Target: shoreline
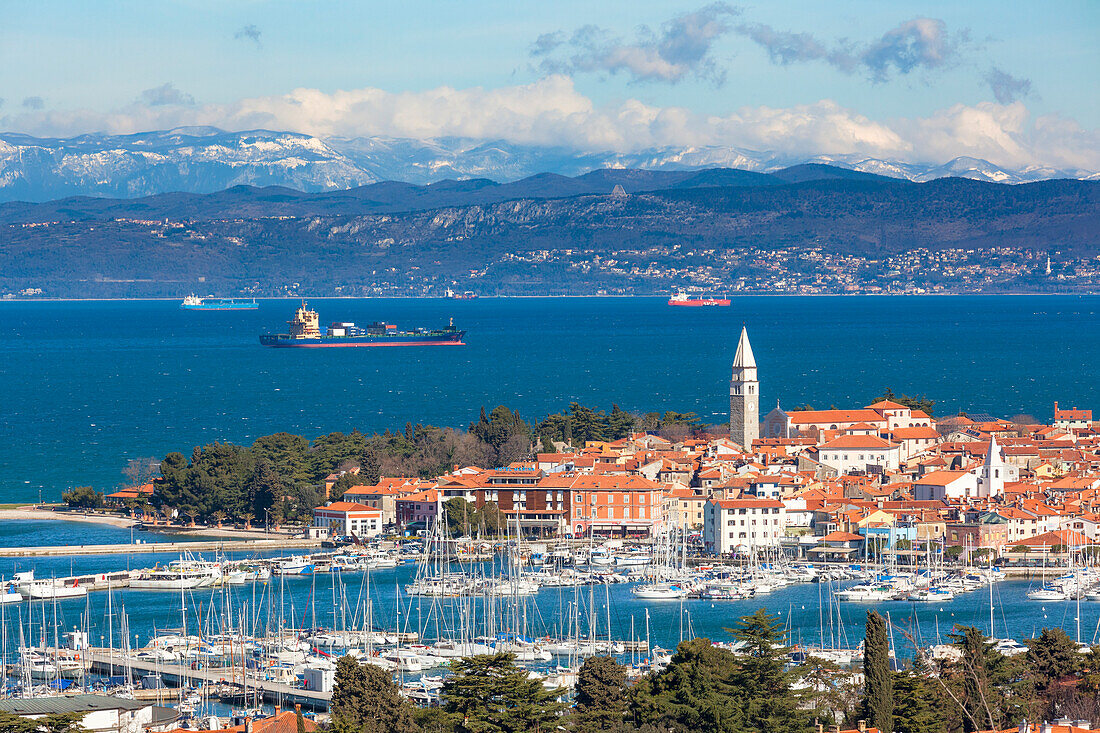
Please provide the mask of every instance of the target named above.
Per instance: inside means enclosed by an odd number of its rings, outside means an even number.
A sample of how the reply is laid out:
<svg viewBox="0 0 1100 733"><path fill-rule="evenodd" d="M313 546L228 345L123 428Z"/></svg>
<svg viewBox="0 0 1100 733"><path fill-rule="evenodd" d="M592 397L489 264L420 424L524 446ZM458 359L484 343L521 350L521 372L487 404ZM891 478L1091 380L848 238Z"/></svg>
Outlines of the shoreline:
<svg viewBox="0 0 1100 733"><path fill-rule="evenodd" d="M11 509L0 509L0 522L28 520L66 521L106 525L122 529L129 528L139 523L138 520L114 515L35 509L33 504ZM164 537L207 537L231 540L286 539L296 537L285 532L265 531L261 529L243 530L202 526L193 528L181 527L169 527L151 528L144 531Z"/></svg>
<svg viewBox="0 0 1100 733"><path fill-rule="evenodd" d="M1039 297L1043 296L1066 297L1100 297L1100 291L1033 291L971 292L961 291L957 292L916 293L871 293L867 292L809 293L760 292L729 294L730 299L756 297L835 297L839 298L870 297L894 298L899 297ZM210 297L228 297L253 298L258 301L292 301L301 299L340 300L452 300L443 296L370 296L308 295L292 296L205 296ZM151 296L130 298L26 297L0 298L0 303L63 302L168 302L181 300L180 296ZM578 293L554 295L479 295L478 300L566 299L667 299L669 294L633 295L620 294L590 295Z"/></svg>

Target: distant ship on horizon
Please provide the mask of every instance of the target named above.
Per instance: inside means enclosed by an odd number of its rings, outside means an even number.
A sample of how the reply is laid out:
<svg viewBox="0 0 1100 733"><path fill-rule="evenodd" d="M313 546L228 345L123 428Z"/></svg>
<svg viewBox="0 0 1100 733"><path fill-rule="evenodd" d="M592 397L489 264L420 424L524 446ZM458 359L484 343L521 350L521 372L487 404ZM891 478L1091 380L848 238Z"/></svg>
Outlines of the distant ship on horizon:
<svg viewBox="0 0 1100 733"><path fill-rule="evenodd" d="M283 348L370 347L401 346L434 346L465 345L462 339L466 333L455 328L453 318L446 329L429 329L421 328L410 331L399 331L395 325L377 321L363 328L352 322L333 322L323 334L319 327L319 317L317 312L308 308L304 300L289 323L289 334L262 334L259 339L262 345Z"/></svg>
<svg viewBox="0 0 1100 733"><path fill-rule="evenodd" d="M667 301L669 306L687 306L691 307L710 306L715 306L720 307L729 306L732 302L727 298L717 298L691 295L690 296L681 290Z"/></svg>
<svg viewBox="0 0 1100 733"><path fill-rule="evenodd" d="M460 300L469 300L479 298L478 294L472 291L465 291L461 293L456 292L448 288L445 292L445 297L449 299Z"/></svg>
<svg viewBox="0 0 1100 733"><path fill-rule="evenodd" d="M259 306L255 299L248 300L229 298L201 298L192 294L184 298L180 306L181 309L190 310L224 311L229 310L256 310Z"/></svg>

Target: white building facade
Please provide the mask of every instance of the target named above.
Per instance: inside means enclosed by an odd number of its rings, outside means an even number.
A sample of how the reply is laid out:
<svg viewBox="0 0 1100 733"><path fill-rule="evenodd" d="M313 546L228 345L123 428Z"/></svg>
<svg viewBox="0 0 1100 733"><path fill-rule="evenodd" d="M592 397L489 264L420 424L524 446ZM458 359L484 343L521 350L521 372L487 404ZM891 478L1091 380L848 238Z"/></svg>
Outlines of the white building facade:
<svg viewBox="0 0 1100 733"><path fill-rule="evenodd" d="M718 554L737 552L749 553L757 549L777 546L786 533L786 512L783 502L771 499L753 498L742 498L722 501L711 500L704 506L703 541L708 551Z"/></svg>

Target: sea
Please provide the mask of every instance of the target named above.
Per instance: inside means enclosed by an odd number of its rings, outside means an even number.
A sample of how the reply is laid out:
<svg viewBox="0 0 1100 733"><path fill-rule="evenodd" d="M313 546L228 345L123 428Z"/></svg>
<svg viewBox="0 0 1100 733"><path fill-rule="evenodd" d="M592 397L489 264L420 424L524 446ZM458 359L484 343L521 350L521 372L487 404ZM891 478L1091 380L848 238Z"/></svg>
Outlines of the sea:
<svg viewBox="0 0 1100 733"><path fill-rule="evenodd" d="M934 400L938 417L964 410L1008 417L1022 412L1049 421L1054 404L1099 408L1100 296L737 296L729 308L673 308L657 298L314 299L322 323L387 321L403 328L443 326L451 318L468 333L463 347L363 349L269 349L258 344L260 333L284 331L298 300L263 300L257 311L225 312L182 311L177 301L73 302L0 302L0 504L56 499L71 486L88 485L108 492L121 484L126 462L216 441L247 442L281 430L313 437L332 431L403 429L405 422L466 427L484 406L508 405L531 422L579 403L609 410L696 412L707 424L727 421L729 370L740 330L747 327L761 378L762 406L862 407L891 390ZM690 635L726 639L737 618L763 605L778 616L798 642L855 645L862 636L865 606L829 603L821 584L805 584L742 601L636 602L624 585L597 591L591 603L616 638L645 638L667 647ZM183 604L195 615L225 602L219 589L169 601L163 593L123 590L111 595L112 624L107 622L107 593L57 603L63 629L89 623L99 636L119 627L122 612L142 644L155 629L179 624ZM1026 638L1044 626L1059 626L1089 642L1100 629L1100 603L1036 603L1024 597L1036 580L1001 581L993 590L993 633ZM943 641L955 622L990 628L990 594L978 590L946 604L883 603L876 607L922 642ZM130 529L56 521L0 522L0 546L128 543ZM31 568L41 577L149 566L173 559L150 546L149 553L0 560L0 577ZM279 581L281 605L301 622L333 615L334 592L360 593L361 579L326 576ZM557 633L570 610L563 591L543 589L528 616L532 635ZM378 573L371 585L376 609L398 609L399 589L416 570L408 566ZM5 610L8 633L52 617L55 610L18 604ZM275 587L233 589L238 604L259 592L261 605ZM404 607L405 620L423 608ZM141 532L151 545L164 538Z"/></svg>
<svg viewBox="0 0 1100 733"><path fill-rule="evenodd" d="M661 298L598 298L364 299L310 300L322 321L387 322L402 328L444 326L450 317L466 332L466 346L345 349L271 349L258 344L261 332L284 332L298 300L261 300L259 310L231 312L183 311L177 301L53 302L0 301L0 503L57 499L68 488L86 484L107 492L121 484L126 462L217 441L247 442L282 430L313 438L331 431L403 429L407 422L462 427L477 419L480 408L506 405L533 422L574 402L610 410L695 412L707 423L727 422L730 367L741 327L746 326L760 370L762 414L774 406L855 407L871 403L886 390L931 398L940 417L963 410L1009 417L1022 412L1049 421L1055 400L1064 406L1100 407L1100 296L737 296L730 307L700 308L669 307Z"/></svg>

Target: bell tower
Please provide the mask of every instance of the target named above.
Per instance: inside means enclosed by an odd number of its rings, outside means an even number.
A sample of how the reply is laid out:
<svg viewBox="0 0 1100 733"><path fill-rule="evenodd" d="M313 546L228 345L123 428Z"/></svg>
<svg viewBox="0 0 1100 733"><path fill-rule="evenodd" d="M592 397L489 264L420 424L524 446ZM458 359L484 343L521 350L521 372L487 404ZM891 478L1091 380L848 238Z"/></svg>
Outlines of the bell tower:
<svg viewBox="0 0 1100 733"><path fill-rule="evenodd" d="M733 365L730 386L730 438L747 450L751 450L752 442L759 437L759 383L757 377L757 367L747 334L747 330L743 327L740 336Z"/></svg>

